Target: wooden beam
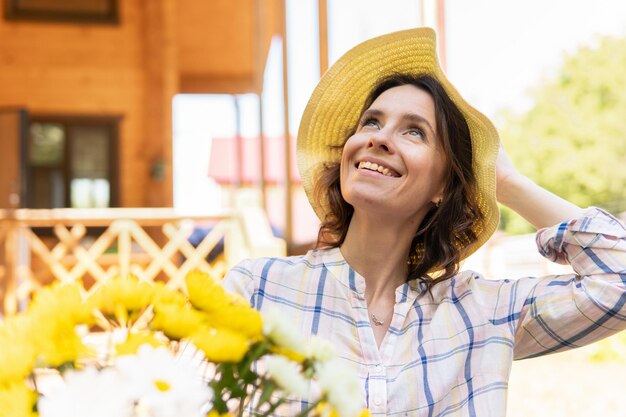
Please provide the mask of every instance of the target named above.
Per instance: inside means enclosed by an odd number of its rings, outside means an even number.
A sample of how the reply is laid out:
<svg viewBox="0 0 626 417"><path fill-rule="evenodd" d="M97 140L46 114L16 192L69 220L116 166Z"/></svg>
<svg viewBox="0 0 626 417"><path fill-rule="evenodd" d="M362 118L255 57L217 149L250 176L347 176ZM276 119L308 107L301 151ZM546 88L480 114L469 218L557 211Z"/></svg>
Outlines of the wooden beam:
<svg viewBox="0 0 626 417"><path fill-rule="evenodd" d="M327 0L318 0L318 21L319 43L319 55L320 73L320 77L325 73L328 68L329 63L328 54L328 21L327 4Z"/></svg>
<svg viewBox="0 0 626 417"><path fill-rule="evenodd" d="M286 4L287 0L281 0L281 17L280 21L282 42L282 66L283 88L283 97L285 150L285 228L284 235L288 248L292 242L292 197L291 193L292 189L291 178L291 138L289 123L289 97L288 70L287 27Z"/></svg>
<svg viewBox="0 0 626 417"><path fill-rule="evenodd" d="M436 11L436 16L439 54L441 67L445 73L447 69L447 65L446 36L445 13L445 0L437 0Z"/></svg>
<svg viewBox="0 0 626 417"><path fill-rule="evenodd" d="M176 35L177 0L154 0L145 3L144 29L145 37L144 41L145 73L145 109L144 118L146 125L143 148L150 164L150 176L147 180L147 191L144 205L172 207L173 201L173 192L172 147L173 141L172 102L173 96L179 92L178 63Z"/></svg>
<svg viewBox="0 0 626 417"><path fill-rule="evenodd" d="M265 168L266 164L265 157L264 125L263 120L263 91L265 60L265 47L264 43L265 38L264 33L265 29L264 24L264 13L265 4L264 0L255 0L256 20L256 36L255 53L257 62L256 67L256 77L255 81L259 106L258 109L259 133L258 137L259 143L259 186L261 194L261 205L267 211L266 196L266 187Z"/></svg>
<svg viewBox="0 0 626 417"><path fill-rule="evenodd" d="M182 73L180 76L180 93L193 94L238 94L257 93L257 90L253 74L236 76L227 76L220 74L196 74Z"/></svg>

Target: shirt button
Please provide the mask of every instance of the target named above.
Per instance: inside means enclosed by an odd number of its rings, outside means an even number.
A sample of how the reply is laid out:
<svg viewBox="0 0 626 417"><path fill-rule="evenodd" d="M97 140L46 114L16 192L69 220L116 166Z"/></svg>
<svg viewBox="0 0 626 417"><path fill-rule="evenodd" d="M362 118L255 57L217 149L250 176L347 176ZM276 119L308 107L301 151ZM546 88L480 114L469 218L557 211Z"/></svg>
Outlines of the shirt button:
<svg viewBox="0 0 626 417"><path fill-rule="evenodd" d="M376 406L380 406L382 403L382 401L380 397L375 397L374 402L374 403Z"/></svg>

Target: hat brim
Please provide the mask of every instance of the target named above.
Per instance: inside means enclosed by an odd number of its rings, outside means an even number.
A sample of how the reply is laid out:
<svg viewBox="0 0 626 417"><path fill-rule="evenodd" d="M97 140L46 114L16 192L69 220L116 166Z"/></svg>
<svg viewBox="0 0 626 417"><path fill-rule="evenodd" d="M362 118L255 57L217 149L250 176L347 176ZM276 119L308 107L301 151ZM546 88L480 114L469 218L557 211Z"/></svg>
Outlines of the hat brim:
<svg viewBox="0 0 626 417"><path fill-rule="evenodd" d="M368 40L345 53L324 75L315 89L303 113L298 134L297 149L297 161L304 189L311 204L318 217L323 220L327 209L327 202L318 200L313 194L314 185L323 167L329 163L340 162L341 148L349 132L355 128L367 96L378 82L388 75L400 73L414 75L429 74L437 80L466 119L471 135L473 158L473 168L477 183L477 203L484 216L483 221L475 224L473 230L477 237L477 241L462 251L462 258L467 257L485 243L497 228L499 215L495 194L495 163L499 148L498 132L489 119L466 102L447 79L438 62L435 32L429 28L418 28L391 33Z"/></svg>

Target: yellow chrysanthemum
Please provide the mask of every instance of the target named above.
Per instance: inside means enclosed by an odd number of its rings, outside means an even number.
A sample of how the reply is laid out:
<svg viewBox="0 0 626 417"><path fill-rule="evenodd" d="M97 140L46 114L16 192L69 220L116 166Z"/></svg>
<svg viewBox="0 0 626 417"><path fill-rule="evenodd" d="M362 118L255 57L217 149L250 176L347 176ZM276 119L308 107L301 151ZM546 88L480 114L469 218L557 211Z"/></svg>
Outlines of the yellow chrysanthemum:
<svg viewBox="0 0 626 417"><path fill-rule="evenodd" d="M90 309L81 294L81 287L77 284L56 284L39 290L34 296L33 301L29 307L27 314L30 323L28 340L37 353L37 360L49 366L58 366L67 362L74 362L81 356L89 356L93 354L83 343L76 331L77 324L90 324L95 321Z"/></svg>
<svg viewBox="0 0 626 417"><path fill-rule="evenodd" d="M129 316L131 317L137 313L142 311L152 303L155 292L155 286L147 282L140 282L136 277L132 276L124 278L119 276L112 279L97 289L92 295L89 300L90 305L101 312L107 317L114 318L121 322L125 322Z"/></svg>
<svg viewBox="0 0 626 417"><path fill-rule="evenodd" d="M2 405L0 408L0 417L36 417L36 414L33 409L37 399L36 394L27 387L24 381L20 381L12 384L4 385L0 384L0 404Z"/></svg>
<svg viewBox="0 0 626 417"><path fill-rule="evenodd" d="M69 284L63 284L57 283L41 289L34 294L33 300L28 309L28 314L38 320L53 321L63 326L74 326L77 324L85 324L89 325L94 322L94 318L89 307L86 303L81 293L81 286L75 283Z"/></svg>
<svg viewBox="0 0 626 417"><path fill-rule="evenodd" d="M160 330L169 338L173 340L178 340L190 337L193 334L204 324L205 318L203 314L194 309L189 306L182 306L175 304L164 304L155 306L154 317L150 323L150 327L155 330Z"/></svg>
<svg viewBox="0 0 626 417"><path fill-rule="evenodd" d="M301 363L308 358L302 354L291 349L275 346L270 347L270 352L279 355L283 356L294 362Z"/></svg>
<svg viewBox="0 0 626 417"><path fill-rule="evenodd" d="M185 279L189 300L194 307L202 311L211 312L220 311L225 305L229 303L230 294L225 291L220 282L206 273L197 270L188 273Z"/></svg>
<svg viewBox="0 0 626 417"><path fill-rule="evenodd" d="M207 360L214 362L236 362L240 361L248 350L249 346L248 340L241 334L224 329L203 328L194 335L191 340L197 347L205 353Z"/></svg>
<svg viewBox="0 0 626 417"><path fill-rule="evenodd" d="M322 401L316 407L314 412L314 416L319 417L340 417L338 413L328 402ZM371 417L371 413L368 409L364 409L359 413L358 417Z"/></svg>
<svg viewBox="0 0 626 417"><path fill-rule="evenodd" d="M28 336L31 321L28 317L20 316L8 318L3 322L0 322L0 384L7 383L14 381L23 381L32 369L35 359L35 350L33 345Z"/></svg>
<svg viewBox="0 0 626 417"><path fill-rule="evenodd" d="M339 417L339 416L336 410L332 408L328 402L322 401L316 406L314 415L318 417Z"/></svg>
<svg viewBox="0 0 626 417"><path fill-rule="evenodd" d="M217 411L213 410L208 413L207 417L233 417L233 415L229 413L220 413Z"/></svg>
<svg viewBox="0 0 626 417"><path fill-rule="evenodd" d="M252 308L246 300L241 297L229 295L228 300L219 311L215 311L206 312L207 321L212 327L229 329L235 332L241 333L253 341L261 340L263 332L262 333L263 326L262 317L260 313Z"/></svg>
<svg viewBox="0 0 626 417"><path fill-rule="evenodd" d="M167 288L165 284L161 282L157 282L159 283L155 283L154 290L153 305L157 306L166 304L167 305L176 305L181 306L186 305L188 301L186 296L179 291L174 290Z"/></svg>
<svg viewBox="0 0 626 417"><path fill-rule="evenodd" d="M186 277L186 284L190 302L196 308L206 313L207 320L210 327L225 329L240 333L253 340L260 340L262 336L262 317L257 311L253 309L245 299L237 295L226 292L220 282L205 273L198 271L192 271Z"/></svg>
<svg viewBox="0 0 626 417"><path fill-rule="evenodd" d="M118 356L135 354L140 346L147 344L151 346L156 348L165 344L158 340L153 333L149 332L145 332L137 333L133 332L129 333L125 341L121 343L115 344L115 352Z"/></svg>
<svg viewBox="0 0 626 417"><path fill-rule="evenodd" d="M77 359L95 356L95 352L84 344L82 339L76 331L76 326L60 322L54 323L52 320L48 322L40 320L32 320L30 339L37 353L37 360L48 366L56 367L68 362L75 362Z"/></svg>

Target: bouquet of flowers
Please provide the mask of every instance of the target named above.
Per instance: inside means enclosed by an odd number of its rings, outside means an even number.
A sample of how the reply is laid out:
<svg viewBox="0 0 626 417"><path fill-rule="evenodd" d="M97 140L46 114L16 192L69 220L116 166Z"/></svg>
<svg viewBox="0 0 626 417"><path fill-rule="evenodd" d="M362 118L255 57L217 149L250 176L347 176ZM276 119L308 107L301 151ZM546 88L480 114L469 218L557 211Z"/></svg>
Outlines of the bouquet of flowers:
<svg viewBox="0 0 626 417"><path fill-rule="evenodd" d="M87 291L82 285L58 283L37 291L26 313L0 321L0 417L171 417L216 417L242 415L246 409L256 415L269 416L291 397L310 398L310 406L298 416L356 417L369 415L367 410L361 410L360 391L357 379L335 356L332 346L328 342L313 337L306 345L296 331L276 313L263 317L242 298L225 292L217 280L204 273L195 271L185 277L186 288L182 291L170 289L163 283L142 282L133 277L116 277ZM310 392L318 392L312 397L307 397Z"/></svg>

